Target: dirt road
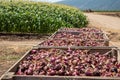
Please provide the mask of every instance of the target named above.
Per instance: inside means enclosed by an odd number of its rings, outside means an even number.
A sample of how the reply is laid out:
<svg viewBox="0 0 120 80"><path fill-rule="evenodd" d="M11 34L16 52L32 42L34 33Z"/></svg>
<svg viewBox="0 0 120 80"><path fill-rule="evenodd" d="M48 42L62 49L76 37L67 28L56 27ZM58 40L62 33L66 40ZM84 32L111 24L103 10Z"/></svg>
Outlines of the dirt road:
<svg viewBox="0 0 120 80"><path fill-rule="evenodd" d="M90 22L92 25L100 28L104 30L106 27L107 32L109 30L113 31L112 30L119 32L120 32L120 18L119 17L115 17L103 15L100 15L92 13L85 13L85 14L88 18ZM95 24L96 24L96 25L95 26Z"/></svg>
<svg viewBox="0 0 120 80"><path fill-rule="evenodd" d="M101 15L93 13L85 13L85 15L86 15L88 19L90 24L88 25L91 27L96 27L101 29L102 30L107 32L110 39L111 40L110 43L112 45L120 47L120 18L119 17L115 17L103 15Z"/></svg>

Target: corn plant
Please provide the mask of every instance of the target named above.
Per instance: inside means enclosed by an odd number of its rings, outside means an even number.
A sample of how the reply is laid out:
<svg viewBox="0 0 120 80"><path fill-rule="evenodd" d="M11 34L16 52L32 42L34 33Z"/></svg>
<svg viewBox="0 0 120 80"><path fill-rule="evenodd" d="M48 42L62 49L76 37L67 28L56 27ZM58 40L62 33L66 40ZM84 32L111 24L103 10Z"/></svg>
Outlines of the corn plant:
<svg viewBox="0 0 120 80"><path fill-rule="evenodd" d="M50 33L55 31L61 27L78 27L84 27L86 26L88 22L86 18L80 10L75 8L63 5L56 4L44 3L39 2L21 1L11 1L13 2L5 1L0 1L0 32L14 32L37 33Z"/></svg>

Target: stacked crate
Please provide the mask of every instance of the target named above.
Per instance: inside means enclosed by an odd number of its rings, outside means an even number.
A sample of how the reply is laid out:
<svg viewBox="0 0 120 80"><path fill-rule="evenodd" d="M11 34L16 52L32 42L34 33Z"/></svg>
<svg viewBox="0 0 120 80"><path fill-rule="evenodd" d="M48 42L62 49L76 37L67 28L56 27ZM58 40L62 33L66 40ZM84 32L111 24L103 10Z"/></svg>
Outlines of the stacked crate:
<svg viewBox="0 0 120 80"><path fill-rule="evenodd" d="M49 39L42 42L37 46L68 46L66 47L71 46L79 46L83 47L92 46L92 47L94 46L98 47L102 46L100 47L105 46L109 46L109 40L107 36L106 35L105 33L100 30L95 29L91 28L81 28L83 29L75 28L62 28L60 29L52 35Z"/></svg>
<svg viewBox="0 0 120 80"><path fill-rule="evenodd" d="M107 76L103 77L101 77L97 75L88 75L86 76L85 72L79 72L79 74L73 74L71 71L71 74L68 74L69 70L71 70L71 67L67 66L66 64L72 66L73 63L68 63L68 60L65 65L66 65L67 69L65 68L64 72L62 72L59 70L55 72L53 68L53 72L49 72L49 70L42 68L44 70L37 72L37 71L33 73L22 71L25 73L20 73L19 71L21 67L21 64L30 62L31 65L31 63L36 64L36 62L44 62L44 64L42 63L43 65L52 64L54 61L55 63L53 67L57 65L57 63L59 63L63 62L68 58L64 56L69 56L73 55L75 56L69 59L77 58L75 60L79 57L85 54L89 56L89 55L93 55L98 56L98 54L102 56L106 56L110 58L118 57L120 55L117 47L110 47L109 44L109 40L107 36L105 35L103 31L97 29L91 28L81 28L83 29L77 28L61 28L50 37L49 38L49 39L42 42L26 53L17 63L6 72L2 78L2 80L120 80L120 77L114 77L116 76L111 77ZM53 56L58 58L59 59L58 57L63 57L59 60L53 59ZM92 68L96 67L93 65L91 65ZM77 63L73 62L78 66L78 63L76 62ZM25 68L26 71L28 71L28 68ZM119 61L119 58L117 58L117 61ZM34 64L35 69L36 71L36 68ZM78 62L80 61L78 58ZM75 53L79 52L78 53L78 54ZM50 61L52 60L53 62ZM38 56L39 54L39 58ZM32 55L32 59L31 57ZM65 63L61 63L63 64ZM68 73L67 71L68 69ZM38 74L39 72L39 76ZM51 56L52 54L52 57ZM62 67L63 69L63 66ZM45 70L47 71L44 71ZM36 74L38 75L35 75Z"/></svg>

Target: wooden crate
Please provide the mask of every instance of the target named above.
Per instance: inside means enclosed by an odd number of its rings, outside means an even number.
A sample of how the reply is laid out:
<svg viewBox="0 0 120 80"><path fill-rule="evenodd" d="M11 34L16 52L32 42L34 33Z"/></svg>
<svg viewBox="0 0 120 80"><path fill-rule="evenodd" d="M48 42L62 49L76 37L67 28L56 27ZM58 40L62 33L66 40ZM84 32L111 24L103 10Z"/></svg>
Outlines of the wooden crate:
<svg viewBox="0 0 120 80"><path fill-rule="evenodd" d="M25 52L27 53L17 62L1 77L1 80L120 80L120 77L95 77L93 76L94 77L84 76L44 76L40 75L36 76L28 75L15 75L15 73L20 62L26 58L29 54L31 50L27 51L29 52ZM92 51L90 52L94 52L98 51L102 53L103 54L107 52L110 52L112 57L113 54L114 56L118 56L118 59L119 61L120 59L119 60L120 55L118 48L114 47L69 47L72 49L78 49L85 50L87 49ZM32 49L52 49L50 48L59 49L69 49L66 47L35 47Z"/></svg>
<svg viewBox="0 0 120 80"><path fill-rule="evenodd" d="M58 30L58 31L65 32L81 32L81 29L89 29L89 31L84 31L84 32L96 33L97 32L98 33L103 33L103 31L99 29L95 28L68 28L63 27L59 29ZM95 29L97 31L95 32L90 32L92 31L92 29ZM90 31L90 30L91 30L91 31Z"/></svg>
<svg viewBox="0 0 120 80"><path fill-rule="evenodd" d="M60 33L64 33L74 35L84 34L80 32L69 32L57 31L59 32L55 32L52 36L51 34L50 38L57 38L55 36ZM104 39L109 40L109 38L107 37L105 33L85 33L87 34L96 35L94 34L102 35ZM78 36L78 38L82 38L80 37Z"/></svg>
<svg viewBox="0 0 120 80"><path fill-rule="evenodd" d="M100 45L98 45L102 47L102 46L109 46L109 44L105 40L102 39L102 40L81 40L81 39L75 39L80 41L81 45L78 45L76 44L76 41L74 41L74 39L48 39L48 40L43 41L41 43L35 46L46 46L47 47L47 46L62 46L57 44L59 41L62 42L62 41L65 41L67 43L64 45L62 45L67 47L67 46L85 46L85 43L90 41L91 42L92 41L93 43L97 43L97 42L100 43ZM50 43L54 45L45 45L45 43L48 41ZM73 42L73 43L72 42ZM56 44L57 44L57 45ZM71 45L72 44L72 45ZM94 45L93 45L94 46Z"/></svg>
<svg viewBox="0 0 120 80"><path fill-rule="evenodd" d="M89 33L92 34L96 34L104 36L103 37L103 39L94 39L92 40L100 41L104 41L107 46L109 46L109 39L106 35L105 33ZM69 39L65 37L60 38L56 38L55 36L60 33L64 33L60 31L59 32L55 32L54 34L49 37L49 39ZM66 33L74 35L78 35L83 33L77 32L63 32ZM76 39L81 39L81 37L77 37ZM86 39L89 40L91 39ZM70 39L72 39L71 37Z"/></svg>

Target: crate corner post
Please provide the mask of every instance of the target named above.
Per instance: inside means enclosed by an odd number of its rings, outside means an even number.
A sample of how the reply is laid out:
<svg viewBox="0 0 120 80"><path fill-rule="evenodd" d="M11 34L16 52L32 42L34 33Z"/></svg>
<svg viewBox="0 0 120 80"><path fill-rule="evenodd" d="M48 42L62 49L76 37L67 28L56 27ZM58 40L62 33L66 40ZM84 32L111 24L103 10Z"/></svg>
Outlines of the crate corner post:
<svg viewBox="0 0 120 80"><path fill-rule="evenodd" d="M120 64L120 49L118 49L118 61Z"/></svg>

